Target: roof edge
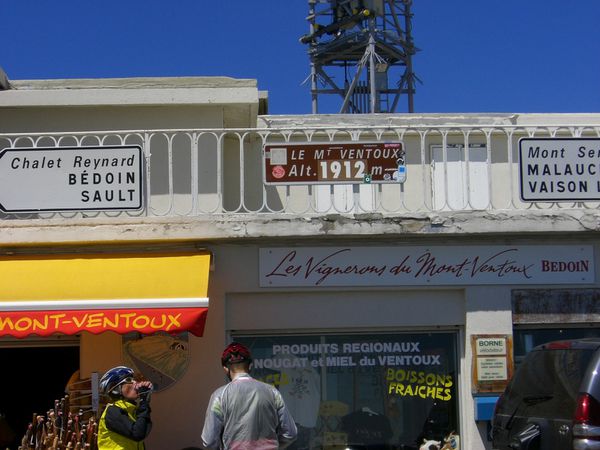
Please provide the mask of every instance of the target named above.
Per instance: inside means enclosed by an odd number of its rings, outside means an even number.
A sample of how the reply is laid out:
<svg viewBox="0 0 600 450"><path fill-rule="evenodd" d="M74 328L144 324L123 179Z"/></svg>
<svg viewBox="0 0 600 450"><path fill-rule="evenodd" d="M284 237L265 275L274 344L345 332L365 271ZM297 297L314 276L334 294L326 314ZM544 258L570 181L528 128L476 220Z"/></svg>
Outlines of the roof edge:
<svg viewBox="0 0 600 450"><path fill-rule="evenodd" d="M17 90L59 90L82 89L138 89L142 88L151 89L180 88L257 88L257 79L239 79L228 77L216 76L214 77L147 77L125 78L100 78L78 79L43 79L21 80L11 80L11 88Z"/></svg>

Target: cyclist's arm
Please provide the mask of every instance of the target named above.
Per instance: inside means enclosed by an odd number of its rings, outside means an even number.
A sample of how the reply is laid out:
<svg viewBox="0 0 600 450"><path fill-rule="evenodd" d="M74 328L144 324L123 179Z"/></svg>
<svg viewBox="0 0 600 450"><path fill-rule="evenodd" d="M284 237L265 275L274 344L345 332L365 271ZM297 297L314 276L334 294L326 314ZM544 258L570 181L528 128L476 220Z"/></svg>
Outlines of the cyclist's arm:
<svg viewBox="0 0 600 450"><path fill-rule="evenodd" d="M125 411L116 406L112 405L108 406L105 418L106 427L110 430L137 442L144 440L148 435L152 427L152 423L150 417L150 408L148 402L142 401L136 412L136 421L131 420Z"/></svg>
<svg viewBox="0 0 600 450"><path fill-rule="evenodd" d="M219 449L221 446L221 437L224 425L223 414L221 407L220 398L213 394L210 400L206 413L204 425L201 438L204 447L208 449Z"/></svg>
<svg viewBox="0 0 600 450"><path fill-rule="evenodd" d="M291 415L285 405L280 393L276 390L276 401L279 421L278 432L278 439L280 444L280 448L284 448L295 440L297 436L297 428Z"/></svg>

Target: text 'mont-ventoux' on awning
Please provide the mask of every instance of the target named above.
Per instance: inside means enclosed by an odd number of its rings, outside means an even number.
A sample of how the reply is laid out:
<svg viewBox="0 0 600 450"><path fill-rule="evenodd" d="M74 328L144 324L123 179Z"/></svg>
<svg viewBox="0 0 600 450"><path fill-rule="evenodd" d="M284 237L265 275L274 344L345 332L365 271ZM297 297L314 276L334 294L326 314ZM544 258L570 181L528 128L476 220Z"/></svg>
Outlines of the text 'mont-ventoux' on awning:
<svg viewBox="0 0 600 450"><path fill-rule="evenodd" d="M208 310L208 282L211 254L194 252L151 253L40 255L4 256L0 258L0 336L12 336L20 338L32 335L47 336L57 333L72 335L86 331L94 334L109 331L125 334L131 332L150 334L161 331L173 334L188 331L197 336L202 336Z"/></svg>

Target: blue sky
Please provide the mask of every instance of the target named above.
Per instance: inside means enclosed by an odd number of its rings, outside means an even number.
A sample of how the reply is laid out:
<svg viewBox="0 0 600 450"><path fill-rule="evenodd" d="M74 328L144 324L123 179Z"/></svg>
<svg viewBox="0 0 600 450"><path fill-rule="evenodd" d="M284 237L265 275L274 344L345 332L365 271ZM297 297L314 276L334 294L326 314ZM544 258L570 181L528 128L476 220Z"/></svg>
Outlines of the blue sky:
<svg viewBox="0 0 600 450"><path fill-rule="evenodd" d="M226 76L257 79L260 89L269 91L271 114L310 114L310 95L308 87L300 85L309 73L309 63L305 45L299 43L298 38L307 32L307 0L268 0L251 2L239 0L142 0L0 0L0 65L12 79L137 77L142 76ZM422 50L414 57L415 72L424 83L417 86L414 112L600 112L600 0L414 0L413 34L416 46Z"/></svg>

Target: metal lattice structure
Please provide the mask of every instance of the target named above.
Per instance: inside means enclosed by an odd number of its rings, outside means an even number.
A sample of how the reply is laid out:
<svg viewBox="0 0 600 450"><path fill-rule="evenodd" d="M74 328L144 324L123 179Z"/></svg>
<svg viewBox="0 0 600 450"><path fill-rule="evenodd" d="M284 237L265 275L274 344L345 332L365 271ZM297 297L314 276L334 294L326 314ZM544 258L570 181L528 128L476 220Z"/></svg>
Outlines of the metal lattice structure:
<svg viewBox="0 0 600 450"><path fill-rule="evenodd" d="M308 0L310 32L299 40L308 45L311 68L312 113L319 113L319 97L323 95L339 95L343 100L339 113L353 113L396 112L401 97L407 97L407 112L414 112L414 98L416 77L413 71L412 58L416 51L411 34L411 8L412 0Z"/></svg>

